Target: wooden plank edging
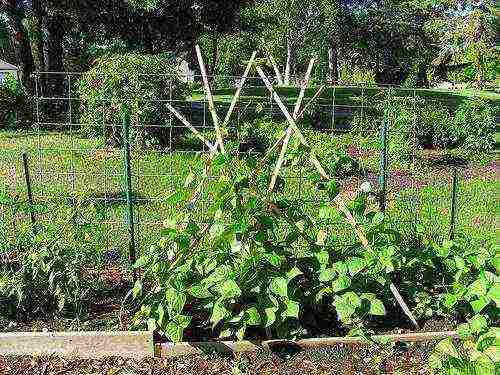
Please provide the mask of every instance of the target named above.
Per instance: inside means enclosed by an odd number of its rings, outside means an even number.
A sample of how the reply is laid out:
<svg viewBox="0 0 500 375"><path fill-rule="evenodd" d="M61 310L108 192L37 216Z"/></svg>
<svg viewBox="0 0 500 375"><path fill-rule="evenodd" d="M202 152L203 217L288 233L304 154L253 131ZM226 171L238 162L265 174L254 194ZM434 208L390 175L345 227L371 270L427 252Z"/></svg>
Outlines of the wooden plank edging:
<svg viewBox="0 0 500 375"><path fill-rule="evenodd" d="M289 346L297 349L306 350L338 346L359 346L372 345L373 343L359 337L337 337L313 338L298 340L271 340L260 342L252 342L247 340L237 341L186 342L153 344L153 338L151 332L144 331L115 332L17 332L0 334L0 356L57 355L63 357L74 357L96 359L113 356L131 358L163 357L161 358L212 353L243 353L256 352L262 350L272 350L277 347ZM430 332L371 336L374 342L400 342L413 343L440 340L449 337L458 338L456 331L445 331L441 332Z"/></svg>
<svg viewBox="0 0 500 375"><path fill-rule="evenodd" d="M151 332L117 332L17 332L0 334L0 356L15 356L55 354L64 357L76 357L94 359L115 356L135 358L153 357L154 352L153 338Z"/></svg>
<svg viewBox="0 0 500 375"><path fill-rule="evenodd" d="M212 353L242 353L255 352L261 350L271 350L277 346L288 346L297 348L302 350L323 348L342 345L345 346L359 346L372 345L373 343L359 337L328 337L326 338L314 338L298 340L269 340L258 343L245 340L239 341L197 342L165 343L155 344L155 356L164 358L171 357ZM371 338L376 342L400 342L413 343L440 340L449 337L458 338L456 331L445 331L441 332L431 332L387 335L376 335Z"/></svg>

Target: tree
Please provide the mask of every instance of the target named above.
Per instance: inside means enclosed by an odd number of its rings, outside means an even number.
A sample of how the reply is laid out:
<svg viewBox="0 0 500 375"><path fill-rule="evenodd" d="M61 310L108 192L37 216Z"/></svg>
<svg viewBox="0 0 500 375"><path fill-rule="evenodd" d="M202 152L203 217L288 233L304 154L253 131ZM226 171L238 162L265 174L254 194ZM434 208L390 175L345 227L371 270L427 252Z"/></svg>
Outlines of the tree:
<svg viewBox="0 0 500 375"><path fill-rule="evenodd" d="M65 57L72 54L82 56L85 46L97 40L106 40L117 39L124 42L128 50L136 50L147 53L158 53L163 51L186 52L192 49L198 36L207 28L219 32L228 30L227 25L232 23L241 6L248 2L244 0L235 1L195 0L110 0L106 1L94 0L0 0L0 13L7 16L11 34L16 35L19 40L17 47L18 55L17 59L22 68L24 80L28 80L32 70L65 71ZM52 91L63 86L55 82L48 87Z"/></svg>

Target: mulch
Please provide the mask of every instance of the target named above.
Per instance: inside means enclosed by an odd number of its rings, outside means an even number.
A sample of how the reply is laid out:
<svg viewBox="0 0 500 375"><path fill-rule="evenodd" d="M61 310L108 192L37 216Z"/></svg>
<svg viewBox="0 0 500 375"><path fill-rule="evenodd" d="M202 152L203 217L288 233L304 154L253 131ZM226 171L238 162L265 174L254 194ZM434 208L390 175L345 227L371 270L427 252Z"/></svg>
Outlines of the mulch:
<svg viewBox="0 0 500 375"><path fill-rule="evenodd" d="M133 375L147 375L160 374L177 375L206 374L251 375L297 375L307 374L316 375L339 374L351 375L366 374L430 374L427 364L427 359L436 342L388 347L363 346L355 347L339 345L336 347L298 352L273 353L266 351L254 353L227 355L201 355L164 359L154 358L139 360L120 358L108 358L101 360L90 360L74 358L65 359L57 357L0 357L0 375L53 375L76 374Z"/></svg>

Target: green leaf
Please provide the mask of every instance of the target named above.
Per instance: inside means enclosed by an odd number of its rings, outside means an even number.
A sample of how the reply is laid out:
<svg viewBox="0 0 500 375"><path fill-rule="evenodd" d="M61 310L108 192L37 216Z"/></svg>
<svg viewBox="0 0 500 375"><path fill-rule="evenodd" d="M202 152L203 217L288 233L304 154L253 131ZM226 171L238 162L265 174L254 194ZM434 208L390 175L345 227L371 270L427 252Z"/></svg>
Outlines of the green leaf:
<svg viewBox="0 0 500 375"><path fill-rule="evenodd" d="M451 309L458 301L457 297L453 294L449 293L446 293L444 296L443 300L443 304L446 308Z"/></svg>
<svg viewBox="0 0 500 375"><path fill-rule="evenodd" d="M351 257L347 262L348 269L351 276L353 276L360 272L365 266L365 261L363 258L355 257Z"/></svg>
<svg viewBox="0 0 500 375"><path fill-rule="evenodd" d="M182 292L176 290L172 288L165 290L165 299L167 303L167 309L170 316L175 316L181 313L183 309L186 302L186 295Z"/></svg>
<svg viewBox="0 0 500 375"><path fill-rule="evenodd" d="M384 219L384 214L382 212L378 212L373 216L372 220L372 224L374 225L378 225L382 223L383 223Z"/></svg>
<svg viewBox="0 0 500 375"><path fill-rule="evenodd" d="M287 298L288 291L287 288L288 280L282 277L276 277L271 281L269 289L272 293L278 296L280 296L284 298Z"/></svg>
<svg viewBox="0 0 500 375"><path fill-rule="evenodd" d="M461 339L465 339L471 336L472 334L470 326L468 323L463 323L465 324L460 324L457 328L457 332L459 336Z"/></svg>
<svg viewBox="0 0 500 375"><path fill-rule="evenodd" d="M339 194L340 188L338 182L335 180L331 180L327 182L326 187L327 192L330 199L331 200L332 200Z"/></svg>
<svg viewBox="0 0 500 375"><path fill-rule="evenodd" d="M133 297L136 298L140 295L142 294L142 283L139 279L135 281L133 289L132 288Z"/></svg>
<svg viewBox="0 0 500 375"><path fill-rule="evenodd" d="M277 307L270 307L265 309L266 321L265 327L267 328L268 327L272 325L276 320L276 313L278 309Z"/></svg>
<svg viewBox="0 0 500 375"><path fill-rule="evenodd" d="M325 220L335 221L340 219L340 215L338 211L333 206L329 205L325 205L319 208L319 218Z"/></svg>
<svg viewBox="0 0 500 375"><path fill-rule="evenodd" d="M199 285L194 285L192 286L187 290L189 294L196 298L198 298L202 299L209 298L213 296L205 285L201 284L197 284Z"/></svg>
<svg viewBox="0 0 500 375"><path fill-rule="evenodd" d="M245 311L246 319L246 324L252 326L259 326L261 323L261 318L259 312L256 307L251 307Z"/></svg>
<svg viewBox="0 0 500 375"><path fill-rule="evenodd" d="M470 302L471 306L476 314L480 313L489 303L491 300L491 299L485 296L480 296L479 299Z"/></svg>
<svg viewBox="0 0 500 375"><path fill-rule="evenodd" d="M157 321L153 318L149 318L148 320L147 318L147 323L148 331L151 332L155 331L157 327L156 322Z"/></svg>
<svg viewBox="0 0 500 375"><path fill-rule="evenodd" d="M468 293L467 294L471 296L479 296L477 297L484 296L487 292L487 286L485 280L481 278L479 278L473 282L467 289L468 289Z"/></svg>
<svg viewBox="0 0 500 375"><path fill-rule="evenodd" d="M480 333L489 326L485 316L483 315L475 315L469 322L470 329L472 334L478 333Z"/></svg>
<svg viewBox="0 0 500 375"><path fill-rule="evenodd" d="M188 327L191 321L191 317L181 315L177 317L173 320L168 323L165 329L165 333L170 340L175 343L182 341L184 329Z"/></svg>
<svg viewBox="0 0 500 375"><path fill-rule="evenodd" d="M275 267L279 267L281 265L282 259L280 256L274 253L266 253L265 252L264 257L269 263L270 264Z"/></svg>
<svg viewBox="0 0 500 375"><path fill-rule="evenodd" d="M346 263L344 262L338 261L333 264L333 269L334 269L341 275L347 275L348 271L348 267Z"/></svg>
<svg viewBox="0 0 500 375"><path fill-rule="evenodd" d="M369 314L374 315L384 316L386 313L385 307L382 301L378 299L374 299L370 301L370 305Z"/></svg>
<svg viewBox="0 0 500 375"><path fill-rule="evenodd" d="M355 314L357 308L361 306L361 299L353 292L348 292L341 296L336 296L334 300L334 305L340 320L345 322L349 321L351 317Z"/></svg>
<svg viewBox="0 0 500 375"><path fill-rule="evenodd" d="M329 255L327 251L320 251L315 254L316 259L317 259L321 266L322 265L327 265L329 261Z"/></svg>
<svg viewBox="0 0 500 375"><path fill-rule="evenodd" d="M494 283L492 287L489 290L487 294L487 296L495 302L497 308L500 308L500 283Z"/></svg>
<svg viewBox="0 0 500 375"><path fill-rule="evenodd" d="M229 316L229 312L225 307L222 302L223 301L217 301L216 303L215 301L212 311L212 316L211 314L210 322L211 322L213 327L214 327L222 320L228 316Z"/></svg>
<svg viewBox="0 0 500 375"><path fill-rule="evenodd" d="M333 293L341 291L350 287L351 285L351 281L350 277L345 275L342 275L332 282L332 286L331 288Z"/></svg>
<svg viewBox="0 0 500 375"><path fill-rule="evenodd" d="M299 303L295 301L291 300L285 300L286 310L285 308L284 315L286 317L290 317L298 319L299 311Z"/></svg>
<svg viewBox="0 0 500 375"><path fill-rule="evenodd" d="M149 257L145 255L144 255L139 258L139 260L138 258L134 264L134 268L140 268L144 267L148 262L149 264Z"/></svg>
<svg viewBox="0 0 500 375"><path fill-rule="evenodd" d="M209 232L211 239L219 237L224 233L225 228L223 224L221 223L214 223L210 228Z"/></svg>
<svg viewBox="0 0 500 375"><path fill-rule="evenodd" d="M334 279L336 274L336 271L331 268L327 268L320 272L319 279L320 282L326 282L330 281Z"/></svg>
<svg viewBox="0 0 500 375"><path fill-rule="evenodd" d="M163 321L165 313L163 306L160 302L157 307L156 312L158 316L158 318L157 320L159 325L161 326L163 325Z"/></svg>
<svg viewBox="0 0 500 375"><path fill-rule="evenodd" d="M241 290L238 285L235 281L230 279L231 280L226 280L222 285L219 291L221 294L221 298L225 299L229 299L238 297L242 294Z"/></svg>
<svg viewBox="0 0 500 375"><path fill-rule="evenodd" d="M289 282L296 277L303 274L303 273L299 268L295 267L292 268L292 269L288 271L286 275L287 277L288 282Z"/></svg>
<svg viewBox="0 0 500 375"><path fill-rule="evenodd" d="M460 270L465 270L467 268L466 265L464 258L463 258L459 256L454 256L454 259L456 267Z"/></svg>
<svg viewBox="0 0 500 375"><path fill-rule="evenodd" d="M450 337L439 342L436 346L434 350L442 356L447 356L455 358L460 358L460 355L458 351L454 345L452 340Z"/></svg>

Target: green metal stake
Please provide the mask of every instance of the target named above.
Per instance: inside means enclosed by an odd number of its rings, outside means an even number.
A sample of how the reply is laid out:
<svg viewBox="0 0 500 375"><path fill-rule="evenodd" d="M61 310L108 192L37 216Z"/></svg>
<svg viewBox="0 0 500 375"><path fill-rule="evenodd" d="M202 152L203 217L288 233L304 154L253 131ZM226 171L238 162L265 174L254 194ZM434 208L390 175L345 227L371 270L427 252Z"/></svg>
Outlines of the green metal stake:
<svg viewBox="0 0 500 375"><path fill-rule="evenodd" d="M379 206L381 212L385 212L386 207L387 191L387 181L386 183L388 161L387 148L387 115L389 112L386 109L380 134L381 145L380 164L380 171L379 180L380 190L379 195Z"/></svg>
<svg viewBox="0 0 500 375"><path fill-rule="evenodd" d="M34 201L32 191L30 174L29 171L28 156L26 152L23 152L22 157L26 187L27 187L28 201L30 216L32 227L34 233L36 231L35 227L36 223L36 220L34 210Z"/></svg>
<svg viewBox="0 0 500 375"><path fill-rule="evenodd" d="M127 217L129 236L129 259L132 265L136 260L135 236L133 210L132 189L131 155L129 137L130 139L130 135L131 111L129 105L125 104L122 106L123 126L123 140L124 162L125 169L126 189L127 213ZM134 277L135 279L135 272Z"/></svg>
<svg viewBox="0 0 500 375"><path fill-rule="evenodd" d="M454 240L457 211L458 184L459 183L458 178L458 172L457 168L454 168L453 173L452 187L451 208L450 229L449 236L450 240Z"/></svg>

